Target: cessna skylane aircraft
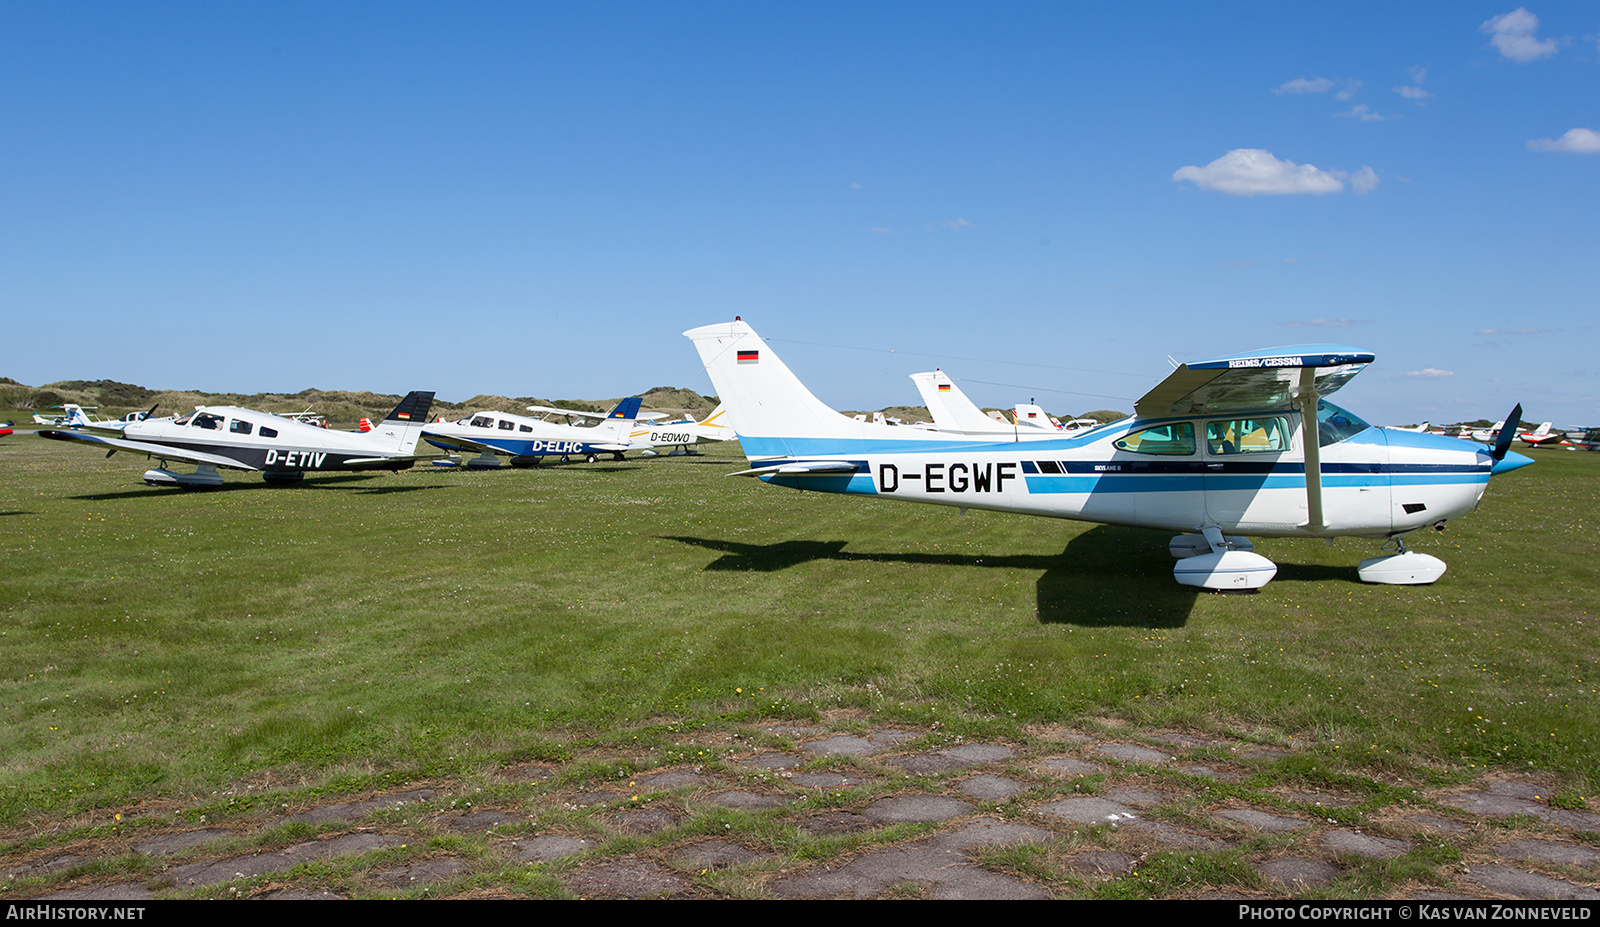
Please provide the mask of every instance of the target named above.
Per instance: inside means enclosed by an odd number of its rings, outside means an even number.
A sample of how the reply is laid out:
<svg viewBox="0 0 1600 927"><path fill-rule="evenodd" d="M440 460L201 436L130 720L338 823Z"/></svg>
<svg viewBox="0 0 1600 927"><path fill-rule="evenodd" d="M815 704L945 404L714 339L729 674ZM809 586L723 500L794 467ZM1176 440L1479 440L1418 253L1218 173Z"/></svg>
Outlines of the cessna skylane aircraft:
<svg viewBox="0 0 1600 927"><path fill-rule="evenodd" d="M454 422L428 424L421 434L428 443L447 450L476 452L480 456L467 462L468 468L490 468L499 466L498 456L507 456L514 467L536 466L543 457L555 455L566 461L570 456L581 455L590 463L597 462L601 453L610 453L620 461L624 452L644 448L629 442L629 435L643 398L633 397L623 400L596 425L588 427L570 426L508 413L484 411ZM548 411L540 407L529 407L537 411ZM564 413L568 410L547 410Z"/></svg>
<svg viewBox="0 0 1600 927"><path fill-rule="evenodd" d="M1042 440L877 426L841 416L812 395L747 324L737 319L684 332L695 344L716 392L725 403L751 467L741 474L793 488L1173 530L1174 579L1185 585L1228 591L1256 590L1271 580L1277 569L1242 536L1327 538L1354 536L1387 539L1394 552L1362 561L1357 574L1368 583L1425 584L1440 578L1446 565L1433 556L1405 550L1403 535L1473 511L1491 476L1532 462L1509 449L1514 429L1503 430L1493 448L1468 445L1458 440L1375 428L1325 400L1375 358L1371 353L1343 346L1298 346L1236 355L1179 367L1135 404L1135 416L1072 436ZM1506 420L1517 421L1520 405Z"/></svg>
<svg viewBox="0 0 1600 927"><path fill-rule="evenodd" d="M174 485L184 488L209 488L223 484L218 468L261 472L268 483L281 484L301 480L307 471L400 470L413 466L415 448L435 394L431 392L410 392L373 432L359 433L334 431L269 413L228 406L205 406L180 417L129 422L119 438L64 430L43 430L36 433L41 437L86 443L108 448L107 457L119 451L139 452L159 461L161 466L145 471L143 478L149 485ZM172 461L197 464L195 473L178 473L167 468Z"/></svg>

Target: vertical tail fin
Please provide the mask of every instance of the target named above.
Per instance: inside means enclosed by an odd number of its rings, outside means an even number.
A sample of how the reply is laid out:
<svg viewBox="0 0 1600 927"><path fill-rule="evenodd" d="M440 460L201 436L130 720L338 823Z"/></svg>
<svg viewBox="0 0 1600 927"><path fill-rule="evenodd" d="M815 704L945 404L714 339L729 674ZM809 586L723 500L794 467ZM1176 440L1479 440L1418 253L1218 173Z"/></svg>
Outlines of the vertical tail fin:
<svg viewBox="0 0 1600 927"><path fill-rule="evenodd" d="M378 435L390 450L406 455L413 454L423 429L428 423L428 416L435 394L430 391L414 391L409 393L384 419L379 427L368 433Z"/></svg>
<svg viewBox="0 0 1600 927"><path fill-rule="evenodd" d="M642 397L631 397L622 400L600 423L594 426L597 442L628 443L629 435L642 405Z"/></svg>
<svg viewBox="0 0 1600 927"><path fill-rule="evenodd" d="M1014 429L982 412L941 369L910 375L933 419L936 427L941 432L972 435L1013 435Z"/></svg>
<svg viewBox="0 0 1600 927"><path fill-rule="evenodd" d="M727 407L726 418L737 434L747 458L753 461L780 457L843 453L865 439L897 442L950 440L936 432L855 421L833 410L811 393L746 322L736 319L732 322L699 327L683 333L693 341L717 394Z"/></svg>
<svg viewBox="0 0 1600 927"><path fill-rule="evenodd" d="M693 341L719 397L726 406L725 418L747 445L751 438L811 438L854 437L863 433L863 425L846 418L816 398L748 324L736 319L733 323L721 323L694 329L683 333ZM791 453L785 449L775 449L775 453Z"/></svg>
<svg viewBox="0 0 1600 927"><path fill-rule="evenodd" d="M729 422L726 416L726 404L719 404L711 414L703 421L696 424L696 431L702 439L719 440L731 440L737 437L736 431Z"/></svg>

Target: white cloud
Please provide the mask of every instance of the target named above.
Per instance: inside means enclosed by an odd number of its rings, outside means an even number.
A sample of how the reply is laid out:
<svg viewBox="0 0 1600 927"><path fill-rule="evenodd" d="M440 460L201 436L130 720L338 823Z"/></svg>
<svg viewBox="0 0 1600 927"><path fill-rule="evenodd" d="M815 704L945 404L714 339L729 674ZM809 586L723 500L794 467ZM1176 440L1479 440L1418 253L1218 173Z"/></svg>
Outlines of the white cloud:
<svg viewBox="0 0 1600 927"><path fill-rule="evenodd" d="M1325 78L1308 79L1304 78L1297 78L1286 82L1271 92L1280 94L1322 93L1332 89L1336 85L1333 80Z"/></svg>
<svg viewBox="0 0 1600 927"><path fill-rule="evenodd" d="M1388 117L1372 112L1367 104L1357 104L1349 110L1338 114L1343 117L1354 118L1363 121L1381 121Z"/></svg>
<svg viewBox="0 0 1600 927"><path fill-rule="evenodd" d="M1420 101L1430 98L1432 94L1420 87L1409 85L1403 85L1393 88L1394 92L1406 99Z"/></svg>
<svg viewBox="0 0 1600 927"><path fill-rule="evenodd" d="M1556 52L1559 44L1555 39L1538 40L1534 35L1540 24L1536 16L1524 8L1520 7L1514 11L1492 18L1481 25L1479 31L1491 36L1491 44L1506 58L1523 63L1553 56Z"/></svg>
<svg viewBox="0 0 1600 927"><path fill-rule="evenodd" d="M1530 140L1526 145L1531 150L1538 151L1585 154L1600 154L1600 132L1585 128L1573 128L1557 139L1540 139Z"/></svg>
<svg viewBox="0 0 1600 927"><path fill-rule="evenodd" d="M1285 327L1296 328L1341 328L1364 324L1366 320L1355 320L1347 318L1327 319L1321 317L1307 320L1298 320L1277 323Z"/></svg>
<svg viewBox="0 0 1600 927"><path fill-rule="evenodd" d="M1430 367L1408 372L1405 376L1412 378L1446 378L1455 376L1453 371L1439 369Z"/></svg>
<svg viewBox="0 0 1600 927"><path fill-rule="evenodd" d="M1347 181L1359 193L1369 192L1378 185L1377 174L1368 166L1353 175L1340 171L1325 171L1309 164L1302 165L1279 159L1263 149L1234 149L1204 167L1186 166L1174 172L1172 181L1191 181L1204 190L1238 196L1271 195L1323 195L1342 191Z"/></svg>
<svg viewBox="0 0 1600 927"><path fill-rule="evenodd" d="M1301 77L1290 80L1271 91L1275 94L1309 94L1324 93L1339 88L1335 95L1336 99L1345 100L1351 98L1361 86L1361 82L1357 80L1336 81L1332 79L1322 77L1309 79Z"/></svg>

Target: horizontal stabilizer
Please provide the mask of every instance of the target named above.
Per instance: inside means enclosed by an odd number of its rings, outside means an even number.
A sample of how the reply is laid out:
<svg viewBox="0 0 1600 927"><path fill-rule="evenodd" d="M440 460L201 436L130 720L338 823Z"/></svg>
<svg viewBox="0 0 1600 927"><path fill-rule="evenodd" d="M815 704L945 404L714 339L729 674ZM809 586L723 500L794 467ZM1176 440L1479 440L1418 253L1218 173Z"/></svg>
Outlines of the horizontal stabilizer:
<svg viewBox="0 0 1600 927"><path fill-rule="evenodd" d="M844 461L807 461L756 468L736 472L728 475L762 476L773 475L832 475L857 472L858 468L855 464Z"/></svg>

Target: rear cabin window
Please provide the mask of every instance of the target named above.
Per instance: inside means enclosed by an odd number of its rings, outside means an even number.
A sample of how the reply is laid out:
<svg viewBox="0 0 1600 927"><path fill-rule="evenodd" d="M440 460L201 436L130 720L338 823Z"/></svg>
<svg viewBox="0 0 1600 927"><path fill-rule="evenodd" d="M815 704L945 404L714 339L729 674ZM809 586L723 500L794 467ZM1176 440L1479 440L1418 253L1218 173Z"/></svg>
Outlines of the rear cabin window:
<svg viewBox="0 0 1600 927"><path fill-rule="evenodd" d="M259 431L259 436L266 438L276 438L278 434L277 430L266 426L262 426Z"/></svg>
<svg viewBox="0 0 1600 927"><path fill-rule="evenodd" d="M229 425L229 431L235 434L250 435L253 429L251 423L241 420L232 420Z"/></svg>
<svg viewBox="0 0 1600 927"><path fill-rule="evenodd" d="M1149 427L1131 433L1113 442L1117 449L1134 453L1169 456L1193 455L1196 447L1194 425L1189 422L1177 422Z"/></svg>
<svg viewBox="0 0 1600 927"><path fill-rule="evenodd" d="M512 431L515 427L515 423L508 420L500 421L498 426L500 430Z"/></svg>

